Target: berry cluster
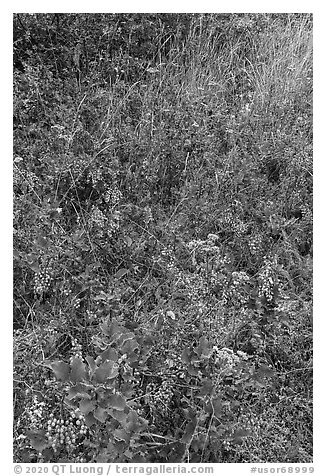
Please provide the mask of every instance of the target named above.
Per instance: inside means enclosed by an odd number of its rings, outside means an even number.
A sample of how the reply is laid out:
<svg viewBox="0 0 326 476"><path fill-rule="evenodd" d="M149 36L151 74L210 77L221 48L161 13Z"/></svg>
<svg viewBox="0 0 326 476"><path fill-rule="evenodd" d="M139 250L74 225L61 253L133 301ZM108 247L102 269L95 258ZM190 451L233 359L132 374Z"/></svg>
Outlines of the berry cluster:
<svg viewBox="0 0 326 476"><path fill-rule="evenodd" d="M170 353L169 351L169 356L170 357L165 360L165 364L167 365L169 374L171 374L170 379L170 380L183 379L185 376L185 366L183 362L182 361L181 355L176 353L175 351L171 351ZM165 369L164 372L166 372Z"/></svg>
<svg viewBox="0 0 326 476"><path fill-rule="evenodd" d="M79 308L81 303L81 299L77 297L74 297L71 302L72 306L74 309L78 309Z"/></svg>
<svg viewBox="0 0 326 476"><path fill-rule="evenodd" d="M169 379L163 381L160 387L158 387L152 383L148 384L146 388L146 400L145 400L148 404L152 413L156 410L157 411L162 414L167 414L169 409L169 405L173 397L174 392L173 387L173 380Z"/></svg>
<svg viewBox="0 0 326 476"><path fill-rule="evenodd" d="M88 310L86 310L86 312L87 320L91 323L95 321L96 321L97 317L95 312Z"/></svg>
<svg viewBox="0 0 326 476"><path fill-rule="evenodd" d="M66 286L62 291L63 295L67 297L68 297L72 294L72 290L71 289L67 289Z"/></svg>
<svg viewBox="0 0 326 476"><path fill-rule="evenodd" d="M48 291L53 277L53 267L51 262L48 263L48 264L40 266L40 270L36 273L35 272L34 281L34 289L35 295L41 296L46 292Z"/></svg>
<svg viewBox="0 0 326 476"><path fill-rule="evenodd" d="M31 404L29 408L28 407L28 412L30 427L33 430L37 430L41 429L42 425L42 420L43 420L46 409L46 405L44 401L39 401L37 396L34 396Z"/></svg>
<svg viewBox="0 0 326 476"><path fill-rule="evenodd" d="M88 435L89 431L85 423L84 416L75 412L71 412L69 416L65 419L58 417L51 413L47 422L46 423L47 427L46 436L55 453L60 451L64 447L68 453L74 452L85 437Z"/></svg>
<svg viewBox="0 0 326 476"><path fill-rule="evenodd" d="M72 343L71 352L72 356L70 357L70 361L71 363L73 359L78 358L81 360L83 360L82 351L82 345L80 344L76 338L72 337L71 342Z"/></svg>

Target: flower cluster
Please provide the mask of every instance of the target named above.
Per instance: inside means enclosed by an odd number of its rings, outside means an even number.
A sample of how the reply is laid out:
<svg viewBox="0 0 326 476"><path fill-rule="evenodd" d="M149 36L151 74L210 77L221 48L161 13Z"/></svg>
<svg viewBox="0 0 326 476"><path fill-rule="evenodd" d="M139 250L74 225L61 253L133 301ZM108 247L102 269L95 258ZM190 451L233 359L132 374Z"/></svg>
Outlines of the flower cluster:
<svg viewBox="0 0 326 476"><path fill-rule="evenodd" d="M230 349L225 347L219 350L217 346L213 346L213 356L215 361L215 365L217 365L220 370L220 375L223 376L231 375L236 367L240 362L240 356L234 352Z"/></svg>
<svg viewBox="0 0 326 476"><path fill-rule="evenodd" d="M264 261L264 265L260 271L258 277L258 294L260 298L265 298L268 304L272 303L275 297L275 291L277 284L277 280L275 270L274 272L275 263L270 260L265 258Z"/></svg>
<svg viewBox="0 0 326 476"><path fill-rule="evenodd" d="M13 183L14 187L17 187L22 188L25 190L29 188L35 189L34 188L40 185L40 180L39 178L34 172L26 170L21 170L17 168L19 167L14 167L13 174Z"/></svg>
<svg viewBox="0 0 326 476"><path fill-rule="evenodd" d="M256 256L262 253L263 247L263 238L261 233L254 233L249 237L248 241L248 245L251 255Z"/></svg>
<svg viewBox="0 0 326 476"><path fill-rule="evenodd" d="M46 292L48 291L53 277L53 266L52 261L47 262L49 263L41 263L39 271L35 273L34 280L34 291L36 296L41 296Z"/></svg>
<svg viewBox="0 0 326 476"><path fill-rule="evenodd" d="M93 206L91 212L90 219L90 223L91 221L92 225L100 229L103 229L105 226L107 222L107 218L103 212L96 206Z"/></svg>
<svg viewBox="0 0 326 476"><path fill-rule="evenodd" d="M241 237L242 236L247 232L249 228L249 224L244 222L234 214L231 210L227 210L218 221L219 224L222 230L225 231L233 233L237 236Z"/></svg>
<svg viewBox="0 0 326 476"><path fill-rule="evenodd" d="M107 188L104 195L104 200L107 205L112 209L119 205L120 202L122 197L122 193L116 185Z"/></svg>
<svg viewBox="0 0 326 476"><path fill-rule="evenodd" d="M303 204L301 207L302 218L303 224L307 226L312 227L313 221L313 214L312 207L306 204Z"/></svg>
<svg viewBox="0 0 326 476"><path fill-rule="evenodd" d="M223 289L222 294L222 301L226 304L231 303L236 306L240 307L247 303L248 299L248 292L250 279L248 275L242 271L239 272L233 271L228 286Z"/></svg>
<svg viewBox="0 0 326 476"><path fill-rule="evenodd" d="M176 261L175 256L172 249L170 247L166 246L161 251L161 255L158 259L157 261L161 264L162 264L170 271L174 273L178 274L178 270Z"/></svg>

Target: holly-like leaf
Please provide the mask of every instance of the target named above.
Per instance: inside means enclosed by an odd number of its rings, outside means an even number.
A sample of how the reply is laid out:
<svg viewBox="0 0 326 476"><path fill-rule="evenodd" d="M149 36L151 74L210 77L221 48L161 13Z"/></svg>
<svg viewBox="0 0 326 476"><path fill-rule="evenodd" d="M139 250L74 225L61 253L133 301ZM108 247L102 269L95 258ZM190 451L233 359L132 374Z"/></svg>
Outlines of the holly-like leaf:
<svg viewBox="0 0 326 476"><path fill-rule="evenodd" d="M39 430L35 431L27 430L26 433L28 437L33 448L39 452L41 452L46 448L50 445L49 444L48 440L45 435L45 430Z"/></svg>
<svg viewBox="0 0 326 476"><path fill-rule="evenodd" d="M108 360L115 362L117 361L119 357L117 352L114 348L110 347L100 354L102 358L103 361Z"/></svg>
<svg viewBox="0 0 326 476"><path fill-rule="evenodd" d="M65 397L69 400L72 400L76 398L76 397L83 398L89 398L89 393L88 389L85 385L78 383L79 384L70 387L68 395Z"/></svg>
<svg viewBox="0 0 326 476"><path fill-rule="evenodd" d="M123 411L116 410L112 408L107 408L107 413L124 426L125 426L127 417L126 413Z"/></svg>
<svg viewBox="0 0 326 476"><path fill-rule="evenodd" d="M98 367L94 374L94 378L97 383L105 383L107 380L115 378L118 375L119 367L116 363L110 360L107 360Z"/></svg>
<svg viewBox="0 0 326 476"><path fill-rule="evenodd" d="M93 373L96 369L97 368L96 365L94 358L90 356L87 356L86 359L90 372Z"/></svg>
<svg viewBox="0 0 326 476"><path fill-rule="evenodd" d="M50 366L55 374L56 378L61 381L66 382L69 380L70 374L70 365L62 361L55 361L50 364Z"/></svg>
<svg viewBox="0 0 326 476"><path fill-rule="evenodd" d="M126 406L126 402L124 398L121 395L117 394L112 394L108 399L108 405L109 407L119 411L123 411L124 410Z"/></svg>
<svg viewBox="0 0 326 476"><path fill-rule="evenodd" d="M107 410L101 407L99 405L93 413L95 418L101 422L104 423L106 420L108 416Z"/></svg>
<svg viewBox="0 0 326 476"><path fill-rule="evenodd" d="M91 411L90 413L86 414L85 417L85 421L86 425L90 428L94 425L98 424L98 422L94 417Z"/></svg>
<svg viewBox="0 0 326 476"><path fill-rule="evenodd" d="M95 409L95 402L92 400L84 398L84 399L81 400L79 406L80 411L85 415L89 413Z"/></svg>
<svg viewBox="0 0 326 476"><path fill-rule="evenodd" d="M116 439L121 440L127 442L129 442L130 438L130 434L129 436L128 433L122 429L116 429L113 433L113 435Z"/></svg>
<svg viewBox="0 0 326 476"><path fill-rule="evenodd" d="M138 344L136 340L133 335L133 337L129 339L126 339L120 349L123 354L127 354L127 355L131 354L134 350L138 348Z"/></svg>
<svg viewBox="0 0 326 476"><path fill-rule="evenodd" d="M83 381L87 379L87 375L86 366L78 356L77 357L75 356L72 361L70 365L71 369L70 380L74 383Z"/></svg>

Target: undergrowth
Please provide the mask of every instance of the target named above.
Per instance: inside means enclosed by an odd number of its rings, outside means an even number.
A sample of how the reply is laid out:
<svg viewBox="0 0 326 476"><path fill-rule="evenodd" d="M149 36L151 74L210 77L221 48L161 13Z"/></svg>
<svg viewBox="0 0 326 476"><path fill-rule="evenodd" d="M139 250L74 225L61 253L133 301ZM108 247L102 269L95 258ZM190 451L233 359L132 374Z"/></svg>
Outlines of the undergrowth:
<svg viewBox="0 0 326 476"><path fill-rule="evenodd" d="M306 14L18 14L14 16L14 160L13 165L14 229L14 457L16 462L312 462L312 18Z"/></svg>

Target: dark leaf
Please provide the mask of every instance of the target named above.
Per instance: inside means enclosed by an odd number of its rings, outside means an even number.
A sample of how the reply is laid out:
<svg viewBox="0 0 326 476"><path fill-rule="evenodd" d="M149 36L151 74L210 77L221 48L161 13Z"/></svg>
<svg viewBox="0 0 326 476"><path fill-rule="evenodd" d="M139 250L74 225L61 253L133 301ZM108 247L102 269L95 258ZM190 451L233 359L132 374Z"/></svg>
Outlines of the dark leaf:
<svg viewBox="0 0 326 476"><path fill-rule="evenodd" d="M124 398L122 396L118 394L113 394L115 395L110 396L108 400L108 404L110 408L112 408L116 410L122 411L124 410L126 406L126 402Z"/></svg>
<svg viewBox="0 0 326 476"><path fill-rule="evenodd" d="M86 380L87 376L86 366L79 357L74 357L70 365L71 369L70 379L73 383L80 382Z"/></svg>
<svg viewBox="0 0 326 476"><path fill-rule="evenodd" d="M66 382L69 380L70 372L70 365L62 361L56 361L52 362L51 367L57 379Z"/></svg>
<svg viewBox="0 0 326 476"><path fill-rule="evenodd" d="M105 383L107 380L115 378L118 375L119 367L116 363L110 360L107 360L102 364L98 367L94 374L94 378L97 383Z"/></svg>
<svg viewBox="0 0 326 476"><path fill-rule="evenodd" d="M49 446L49 443L45 435L45 430L40 430L36 431L26 430L26 434L30 440L32 447L39 452L42 452L45 448Z"/></svg>

